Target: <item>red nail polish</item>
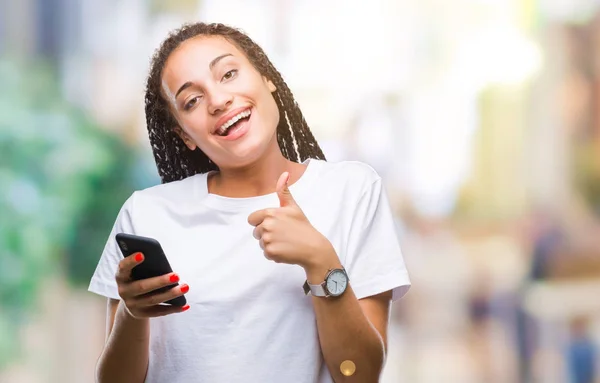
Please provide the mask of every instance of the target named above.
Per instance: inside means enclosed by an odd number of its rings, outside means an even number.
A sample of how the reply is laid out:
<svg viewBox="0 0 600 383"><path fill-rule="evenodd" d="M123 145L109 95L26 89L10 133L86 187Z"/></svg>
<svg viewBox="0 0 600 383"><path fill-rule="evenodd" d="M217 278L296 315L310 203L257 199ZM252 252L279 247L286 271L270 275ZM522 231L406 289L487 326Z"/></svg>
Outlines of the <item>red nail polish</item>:
<svg viewBox="0 0 600 383"><path fill-rule="evenodd" d="M189 287L187 284L182 286L181 287L180 289L182 293L187 293L189 291Z"/></svg>
<svg viewBox="0 0 600 383"><path fill-rule="evenodd" d="M135 256L135 260L136 262L140 262L143 261L144 258L142 254L141 253L137 253Z"/></svg>
<svg viewBox="0 0 600 383"><path fill-rule="evenodd" d="M182 307L182 311L185 311L189 309L191 307L188 305L186 305Z"/></svg>
<svg viewBox="0 0 600 383"><path fill-rule="evenodd" d="M175 283L179 281L179 276L175 274L174 274L170 276L170 281L173 283Z"/></svg>

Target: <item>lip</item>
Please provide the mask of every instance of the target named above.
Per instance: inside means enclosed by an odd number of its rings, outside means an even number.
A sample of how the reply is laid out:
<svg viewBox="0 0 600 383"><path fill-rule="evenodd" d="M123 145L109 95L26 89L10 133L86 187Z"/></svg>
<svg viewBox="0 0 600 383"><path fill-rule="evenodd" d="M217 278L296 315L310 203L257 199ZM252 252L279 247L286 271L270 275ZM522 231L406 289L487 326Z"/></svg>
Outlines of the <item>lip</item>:
<svg viewBox="0 0 600 383"><path fill-rule="evenodd" d="M241 122L238 122L238 126L235 131L232 132L225 136L216 135L217 138L221 140L228 141L233 141L238 139L245 135L249 130L251 126L252 115L251 114L250 118Z"/></svg>
<svg viewBox="0 0 600 383"><path fill-rule="evenodd" d="M251 109L251 107L241 107L232 110L218 119L211 133L217 135L218 135L217 132L219 128L220 127L232 118L240 113Z"/></svg>

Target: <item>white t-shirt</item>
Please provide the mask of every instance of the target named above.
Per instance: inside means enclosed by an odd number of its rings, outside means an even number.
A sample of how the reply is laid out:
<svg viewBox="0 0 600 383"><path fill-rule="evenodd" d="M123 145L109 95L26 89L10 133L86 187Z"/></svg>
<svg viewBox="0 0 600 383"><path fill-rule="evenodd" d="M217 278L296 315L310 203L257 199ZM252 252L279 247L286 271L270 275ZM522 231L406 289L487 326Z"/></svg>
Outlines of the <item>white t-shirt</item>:
<svg viewBox="0 0 600 383"><path fill-rule="evenodd" d="M307 275L300 266L273 263L265 258L247 219L252 212L263 208L280 206L276 193L250 198L228 198L208 193L206 174L199 174L183 180L155 186L132 194L122 207L90 284L89 291L119 300L114 275L122 255L114 238L119 231L154 238L160 242L173 269L190 288L186 296L191 307L187 312L151 319L149 368L146 383L225 382L229 383L266 382L328 383L332 380L321 353L311 296L305 296L302 287ZM313 226L330 240L349 275L350 285L359 299L393 289L394 301L404 295L410 284L398 241L392 213L380 178L372 168L362 163L349 161L334 163L308 159L308 166L301 178L288 189Z"/></svg>

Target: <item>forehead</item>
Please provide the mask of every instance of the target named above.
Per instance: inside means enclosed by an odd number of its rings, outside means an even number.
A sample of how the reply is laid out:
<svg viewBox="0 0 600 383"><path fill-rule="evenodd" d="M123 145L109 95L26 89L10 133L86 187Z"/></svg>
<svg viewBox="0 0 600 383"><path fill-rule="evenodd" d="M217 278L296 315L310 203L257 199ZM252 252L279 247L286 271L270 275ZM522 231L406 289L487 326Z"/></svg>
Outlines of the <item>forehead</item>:
<svg viewBox="0 0 600 383"><path fill-rule="evenodd" d="M171 53L166 62L163 71L163 80L170 84L173 81L189 81L191 77L197 77L200 73L209 71L209 65L212 60L224 54L230 54L237 58L246 59L245 55L233 44L225 38L220 36L198 36L185 41Z"/></svg>

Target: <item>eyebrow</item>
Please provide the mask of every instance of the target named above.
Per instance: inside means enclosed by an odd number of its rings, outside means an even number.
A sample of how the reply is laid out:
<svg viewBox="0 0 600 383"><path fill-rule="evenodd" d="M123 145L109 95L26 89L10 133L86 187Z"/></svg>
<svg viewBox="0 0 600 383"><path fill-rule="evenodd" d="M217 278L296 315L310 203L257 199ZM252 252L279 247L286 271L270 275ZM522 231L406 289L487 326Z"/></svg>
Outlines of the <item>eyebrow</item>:
<svg viewBox="0 0 600 383"><path fill-rule="evenodd" d="M209 64L209 68L212 70L215 65L221 60L226 57L231 56L233 55L229 53L227 53L214 58ZM187 88L193 85L193 82L189 81L188 81L181 86L176 93L175 98L177 98L180 93Z"/></svg>

